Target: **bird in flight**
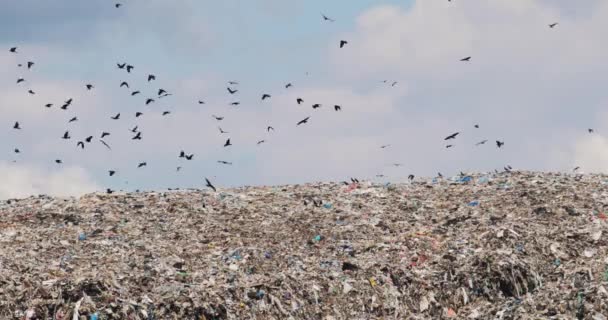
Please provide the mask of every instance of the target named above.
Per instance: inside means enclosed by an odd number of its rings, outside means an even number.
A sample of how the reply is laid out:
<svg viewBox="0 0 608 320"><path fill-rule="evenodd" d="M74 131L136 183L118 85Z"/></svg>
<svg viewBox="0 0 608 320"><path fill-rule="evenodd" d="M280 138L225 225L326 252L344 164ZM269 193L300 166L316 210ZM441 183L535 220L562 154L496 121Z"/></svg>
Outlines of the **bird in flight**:
<svg viewBox="0 0 608 320"><path fill-rule="evenodd" d="M201 104L205 104L205 102L201 100L199 100L198 103Z"/></svg>
<svg viewBox="0 0 608 320"><path fill-rule="evenodd" d="M270 132L272 129L274 132L274 128L272 126L268 126L267 128L267 132Z"/></svg>
<svg viewBox="0 0 608 320"><path fill-rule="evenodd" d="M324 21L335 22L335 20L332 20L334 19L328 17L324 14L322 14L323 19Z"/></svg>
<svg viewBox="0 0 608 320"><path fill-rule="evenodd" d="M111 150L111 147L104 141L103 140L99 140L100 142L110 150Z"/></svg>
<svg viewBox="0 0 608 320"><path fill-rule="evenodd" d="M61 161L63 160L58 159L57 160L56 158L55 163L60 164L64 163Z"/></svg>
<svg viewBox="0 0 608 320"><path fill-rule="evenodd" d="M466 62L470 61L472 57L471 56L467 56L469 57L466 57L460 60L460 61L465 62Z"/></svg>
<svg viewBox="0 0 608 320"><path fill-rule="evenodd" d="M504 141L502 141L496 140L496 144L498 148L500 148L505 144Z"/></svg>
<svg viewBox="0 0 608 320"><path fill-rule="evenodd" d="M334 106L335 111L341 111L341 106L337 105Z"/></svg>
<svg viewBox="0 0 608 320"><path fill-rule="evenodd" d="M267 94L263 94L261 100L265 100L266 99L271 98L271 95Z"/></svg>
<svg viewBox="0 0 608 320"><path fill-rule="evenodd" d="M115 175L116 171L112 170L109 170L108 172L110 177L114 175Z"/></svg>
<svg viewBox="0 0 608 320"><path fill-rule="evenodd" d="M147 99L145 104L148 105L153 102L156 102L154 101L156 100L149 98Z"/></svg>
<svg viewBox="0 0 608 320"><path fill-rule="evenodd" d="M78 118L76 117L72 117L74 118L70 119L68 123L74 122L78 120Z"/></svg>
<svg viewBox="0 0 608 320"><path fill-rule="evenodd" d="M136 133L138 130L138 126L135 126L134 128L130 130L131 132Z"/></svg>
<svg viewBox="0 0 608 320"><path fill-rule="evenodd" d="M116 3L115 6L115 8L119 8L123 5L120 3Z"/></svg>
<svg viewBox="0 0 608 320"><path fill-rule="evenodd" d="M296 100L298 105L299 105L305 101L301 98L297 98L297 100Z"/></svg>
<svg viewBox="0 0 608 320"><path fill-rule="evenodd" d="M474 125L475 128L479 128L479 125L477 124Z"/></svg>
<svg viewBox="0 0 608 320"><path fill-rule="evenodd" d="M26 80L22 78L18 78L16 82L18 84L25 81Z"/></svg>
<svg viewBox="0 0 608 320"><path fill-rule="evenodd" d="M170 111L164 111L162 114L162 116L166 116L166 115L170 114Z"/></svg>
<svg viewBox="0 0 608 320"><path fill-rule="evenodd" d="M233 85L237 85L240 84L236 81L229 81L228 84Z"/></svg>
<svg viewBox="0 0 608 320"><path fill-rule="evenodd" d="M49 103L45 105L46 108L50 108L54 105L50 103Z"/></svg>
<svg viewBox="0 0 608 320"><path fill-rule="evenodd" d="M460 132L457 132L448 136L443 140L446 140L455 139L457 135L459 135Z"/></svg>
<svg viewBox="0 0 608 320"><path fill-rule="evenodd" d="M315 104L311 106L313 107L311 108L316 109L321 107L321 104Z"/></svg>
<svg viewBox="0 0 608 320"><path fill-rule="evenodd" d="M236 106L240 105L240 102L232 102L231 105Z"/></svg>
<svg viewBox="0 0 608 320"><path fill-rule="evenodd" d="M119 120L120 116L120 113L119 113L114 116L110 118L114 120Z"/></svg>
<svg viewBox="0 0 608 320"><path fill-rule="evenodd" d="M549 24L549 27L553 29L554 28L559 24L556 22L555 23Z"/></svg>
<svg viewBox="0 0 608 320"><path fill-rule="evenodd" d="M15 122L14 127L13 125L13 129L15 129L20 130L21 128L19 122Z"/></svg>
<svg viewBox="0 0 608 320"><path fill-rule="evenodd" d="M348 44L348 41L344 40L341 40L340 43L339 47L342 48L347 44Z"/></svg>
<svg viewBox="0 0 608 320"><path fill-rule="evenodd" d="M191 154L189 155L185 155L186 160L192 160L194 155L195 154Z"/></svg>
<svg viewBox="0 0 608 320"><path fill-rule="evenodd" d="M124 69L126 65L126 63L120 64L121 63L117 63L117 67L120 69Z"/></svg>
<svg viewBox="0 0 608 320"><path fill-rule="evenodd" d="M102 139L105 137L110 135L110 133L106 132L102 132L101 136L101 140Z"/></svg>
<svg viewBox="0 0 608 320"><path fill-rule="evenodd" d="M69 131L66 131L62 137L62 139L65 139L66 140L71 138L69 134Z"/></svg>
<svg viewBox="0 0 608 320"><path fill-rule="evenodd" d="M594 133L594 129L589 128L588 131L590 133Z"/></svg>
<svg viewBox="0 0 608 320"><path fill-rule="evenodd" d="M297 125L298 126L302 124L308 123L308 121L310 117L306 117L306 118L298 122Z"/></svg>
<svg viewBox="0 0 608 320"><path fill-rule="evenodd" d="M90 143L92 141L93 137L94 136L90 136L86 138L85 141L85 142Z"/></svg>
<svg viewBox="0 0 608 320"><path fill-rule="evenodd" d="M218 121L222 121L224 118L225 117L213 115L211 116L216 119Z"/></svg>
<svg viewBox="0 0 608 320"><path fill-rule="evenodd" d="M86 86L87 90L90 90L94 88L94 86L90 84L87 84Z"/></svg>
<svg viewBox="0 0 608 320"><path fill-rule="evenodd" d="M218 163L226 165L232 165L232 162L222 161L217 161Z"/></svg>
<svg viewBox="0 0 608 320"><path fill-rule="evenodd" d="M133 68L134 70L134 66L130 65L127 65L126 68L128 73L130 73Z"/></svg>
<svg viewBox="0 0 608 320"><path fill-rule="evenodd" d="M15 148L14 151L14 153L20 153L20 150L17 148Z"/></svg>
<svg viewBox="0 0 608 320"><path fill-rule="evenodd" d="M142 139L141 134L141 132L137 132L137 134L131 139L134 140L140 140Z"/></svg>
<svg viewBox="0 0 608 320"><path fill-rule="evenodd" d="M230 139L231 138L227 139L224 145L224 147L231 146L232 145Z"/></svg>
<svg viewBox="0 0 608 320"><path fill-rule="evenodd" d="M146 162L142 162L138 164L138 168L140 168L148 165L147 164Z"/></svg>
<svg viewBox="0 0 608 320"><path fill-rule="evenodd" d="M35 63L30 61L31 62L27 62L27 68L30 69L35 65Z"/></svg>
<svg viewBox="0 0 608 320"><path fill-rule="evenodd" d="M17 47L13 47L8 50L12 53L17 53Z"/></svg>
<svg viewBox="0 0 608 320"><path fill-rule="evenodd" d="M217 191L215 187L208 179L209 178L205 178L206 182L206 186L210 188L215 192Z"/></svg>
<svg viewBox="0 0 608 320"><path fill-rule="evenodd" d="M156 76L152 74L148 75L148 82L153 81L151 80L156 80Z"/></svg>
<svg viewBox="0 0 608 320"><path fill-rule="evenodd" d="M122 83L121 81L120 87L127 86L125 87L129 88L129 84L125 81L123 81Z"/></svg>
<svg viewBox="0 0 608 320"><path fill-rule="evenodd" d="M448 148L451 148L455 145L450 145L452 144L448 145L447 144L446 149Z"/></svg>
<svg viewBox="0 0 608 320"><path fill-rule="evenodd" d="M77 147L81 147L81 149L84 149L84 142L82 141L78 141L77 143Z"/></svg>
<svg viewBox="0 0 608 320"><path fill-rule="evenodd" d="M141 112L136 112L135 117L136 115L136 118L143 115L143 113Z"/></svg>
<svg viewBox="0 0 608 320"><path fill-rule="evenodd" d="M140 93L140 91L133 91L131 94L131 96L134 96Z"/></svg>
<svg viewBox="0 0 608 320"><path fill-rule="evenodd" d="M160 96L167 93L167 92L166 90L161 88L160 90L159 88L157 95Z"/></svg>
<svg viewBox="0 0 608 320"><path fill-rule="evenodd" d="M221 134L230 133L225 131L221 128L221 127L218 126L219 130Z"/></svg>
<svg viewBox="0 0 608 320"><path fill-rule="evenodd" d="M257 142L257 145L259 145L266 142L265 140L261 140Z"/></svg>
<svg viewBox="0 0 608 320"><path fill-rule="evenodd" d="M285 86L286 89L290 88L291 86L292 88L292 84L291 83L287 83Z"/></svg>
<svg viewBox="0 0 608 320"><path fill-rule="evenodd" d="M28 89L28 93L32 95L36 94L35 93L34 91L30 89L29 91Z"/></svg>
<svg viewBox="0 0 608 320"><path fill-rule="evenodd" d="M476 142L476 146L482 145L486 143L488 140L483 140L477 143Z"/></svg>
<svg viewBox="0 0 608 320"><path fill-rule="evenodd" d="M238 89L231 89L229 86L227 89L230 94L234 94L238 92Z"/></svg>
<svg viewBox="0 0 608 320"><path fill-rule="evenodd" d="M383 149L388 147L392 145L389 144L387 145L383 145L379 148Z"/></svg>

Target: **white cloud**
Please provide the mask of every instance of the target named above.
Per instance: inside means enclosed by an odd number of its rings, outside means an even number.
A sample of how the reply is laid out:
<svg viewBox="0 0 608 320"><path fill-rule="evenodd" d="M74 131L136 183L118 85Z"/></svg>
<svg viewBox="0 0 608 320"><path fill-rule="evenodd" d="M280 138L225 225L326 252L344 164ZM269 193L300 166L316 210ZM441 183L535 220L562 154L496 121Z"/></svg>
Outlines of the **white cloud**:
<svg viewBox="0 0 608 320"><path fill-rule="evenodd" d="M98 190L101 188L94 182L83 168L77 167L66 167L54 172L50 173L42 168L28 165L0 162L0 174L3 178L3 182L0 185L0 199L26 197L30 195L45 194L56 196L77 196Z"/></svg>

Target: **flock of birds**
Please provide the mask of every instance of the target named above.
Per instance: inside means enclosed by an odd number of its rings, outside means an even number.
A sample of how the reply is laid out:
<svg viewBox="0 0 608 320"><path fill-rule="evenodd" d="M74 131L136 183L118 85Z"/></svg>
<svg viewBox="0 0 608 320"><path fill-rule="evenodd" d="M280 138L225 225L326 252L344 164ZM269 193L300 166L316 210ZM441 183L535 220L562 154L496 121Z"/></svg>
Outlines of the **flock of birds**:
<svg viewBox="0 0 608 320"><path fill-rule="evenodd" d="M166 90L161 88L156 91L156 96L145 98L145 105L148 106L160 99L173 95ZM231 96L237 95L239 91L237 81L229 81L226 87L227 94ZM134 72L135 67L127 62L116 63L116 68L129 74ZM93 143L94 135L90 135L76 142L76 148L85 149L87 144ZM109 143L104 139L112 134L103 130L98 136L98 141L109 150L112 149ZM448 143L444 148L451 148L455 146L449 142L455 141L461 132L454 132L443 139ZM132 134L131 140L143 140L143 134L136 125L130 130ZM177 157L188 161L193 160L194 154L180 150ZM67 98L59 108L63 110L68 110L74 102L74 98ZM24 65L20 63L18 67L30 70L34 68L36 63L28 60ZM72 140L70 131L66 130L59 138L65 140ZM308 116L294 124L298 126L307 124L311 117ZM24 130L20 121L14 121L13 130ZM119 84L119 88L131 89L128 81L123 81ZM340 40L338 46L341 50L350 43L346 40ZM148 73L146 82L150 83L156 80L156 76ZM260 100L264 101L273 98L269 93L263 93ZM83 86L88 91L96 89L94 84L87 83ZM227 138L223 145L224 149L232 146L231 138ZM8 52L15 54L20 54L19 47L11 47ZM382 82L393 87L397 85L397 81L382 80ZM109 117L113 121L121 120L121 112ZM505 145L505 141L495 140L496 148L501 148ZM205 177L206 186L215 191L216 187ZM336 22L331 18L322 13L322 17L325 22ZM147 167L147 161L137 163L137 168ZM461 58L460 62L471 62L472 56ZM20 86L28 80L20 77L16 82ZM117 170L108 170L108 174L111 178L117 174ZM334 104L333 109L337 112L342 111L342 106ZM218 163L224 165L233 165L230 161L219 160ZM299 105L304 104L304 99L299 97L294 101ZM129 95L136 96L142 93L138 90L132 90ZM485 139L474 144L478 146L486 144L489 140ZM74 116L68 120L68 123L79 121L78 117ZM215 120L221 122L225 117L212 115ZM552 23L547 26L553 30L559 23ZM139 111L135 113L135 118L140 118L144 114ZM46 103L45 108L54 108L54 103ZM321 108L322 104L312 104L312 109ZM220 135L230 133L218 127ZM293 83L286 83L285 90L293 87ZM162 111L162 116L170 115L170 110ZM62 159L54 159L55 164L63 164ZM237 107L241 102L235 101L229 104ZM267 126L267 132L274 131L273 126ZM507 165L503 169L510 172L512 167ZM258 140L257 145L264 144L266 140ZM37 94L31 89L27 90L30 95ZM388 144L379 147L383 149L392 146ZM20 148L15 148L14 153L21 153ZM121 8L122 4L116 3L115 8ZM198 104L205 104L204 100L198 100ZM413 180L414 176L409 174L408 179ZM594 129L588 129L588 133L593 133ZM106 192L111 193L114 191L108 188ZM479 125L475 123L474 128L479 129ZM351 177L352 182L359 181ZM438 173L438 177L442 177L442 173ZM183 167L178 166L177 172ZM393 166L402 166L397 163ZM377 175L378 178L384 175Z"/></svg>

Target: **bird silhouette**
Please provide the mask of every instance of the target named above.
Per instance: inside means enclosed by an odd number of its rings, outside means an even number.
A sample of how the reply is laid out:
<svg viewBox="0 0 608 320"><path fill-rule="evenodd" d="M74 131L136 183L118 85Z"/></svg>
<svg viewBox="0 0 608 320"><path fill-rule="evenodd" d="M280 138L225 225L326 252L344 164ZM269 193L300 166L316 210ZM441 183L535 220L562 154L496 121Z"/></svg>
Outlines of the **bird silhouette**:
<svg viewBox="0 0 608 320"><path fill-rule="evenodd" d="M87 91L88 90L90 90L94 88L94 86L90 84L86 84Z"/></svg>
<svg viewBox="0 0 608 320"><path fill-rule="evenodd" d="M103 140L99 140L102 144L110 150L111 150L111 147Z"/></svg>
<svg viewBox="0 0 608 320"><path fill-rule="evenodd" d="M200 101L199 99L198 104L205 104L205 102L201 100Z"/></svg>
<svg viewBox="0 0 608 320"><path fill-rule="evenodd" d="M465 62L466 62L470 61L472 57L471 56L467 56L469 57L466 57L460 60L460 61Z"/></svg>
<svg viewBox="0 0 608 320"><path fill-rule="evenodd" d="M145 104L148 105L153 102L156 102L154 101L156 100L149 98L147 99Z"/></svg>
<svg viewBox="0 0 608 320"><path fill-rule="evenodd" d="M257 143L257 145L259 145L266 142L265 140L259 140Z"/></svg>
<svg viewBox="0 0 608 320"><path fill-rule="evenodd" d="M267 127L267 132L270 132L272 129L274 132L274 128L270 126Z"/></svg>
<svg viewBox="0 0 608 320"><path fill-rule="evenodd" d="M28 90L28 93L32 95L33 95L36 93L32 90Z"/></svg>
<svg viewBox="0 0 608 320"><path fill-rule="evenodd" d="M209 178L205 178L206 182L206 186L210 188L215 192L217 191L215 186L213 186L213 184L207 179Z"/></svg>
<svg viewBox="0 0 608 320"><path fill-rule="evenodd" d="M447 144L446 148L451 148L455 145L450 145L452 144L448 145Z"/></svg>
<svg viewBox="0 0 608 320"><path fill-rule="evenodd" d="M65 139L66 140L71 138L69 134L69 131L66 131L62 137L62 139Z"/></svg>
<svg viewBox="0 0 608 320"><path fill-rule="evenodd" d="M218 127L219 130L221 134L230 133L226 131L225 131L220 127Z"/></svg>
<svg viewBox="0 0 608 320"><path fill-rule="evenodd" d="M306 117L306 118L298 122L297 125L298 126L302 124L308 123L308 121L310 117Z"/></svg>
<svg viewBox="0 0 608 320"><path fill-rule="evenodd" d="M68 123L74 122L78 120L78 118L76 117L74 117L70 119Z"/></svg>
<svg viewBox="0 0 608 320"><path fill-rule="evenodd" d="M180 151L179 158L184 158L186 155L185 151L181 150L183 151Z"/></svg>
<svg viewBox="0 0 608 320"><path fill-rule="evenodd" d="M112 170L109 170L108 172L110 177L115 175L116 171Z"/></svg>
<svg viewBox="0 0 608 320"><path fill-rule="evenodd" d="M15 129L20 130L21 128L19 122L15 122L14 127L13 125L13 129Z"/></svg>
<svg viewBox="0 0 608 320"><path fill-rule="evenodd" d="M131 139L134 140L140 140L142 139L141 134L141 132L137 132L137 134Z"/></svg>
<svg viewBox="0 0 608 320"><path fill-rule="evenodd" d="M271 95L267 94L263 94L261 100L265 100L266 99L271 98Z"/></svg>
<svg viewBox="0 0 608 320"><path fill-rule="evenodd" d="M148 75L148 82L153 81L151 80L156 80L156 76L152 74Z"/></svg>
<svg viewBox="0 0 608 320"><path fill-rule="evenodd" d="M230 146L232 145L231 142L230 138L228 139L227 139L224 145L224 147Z"/></svg>
<svg viewBox="0 0 608 320"><path fill-rule="evenodd" d="M347 43L348 45L348 41L344 40L341 40L339 46L341 48L343 48Z"/></svg>
<svg viewBox="0 0 608 320"><path fill-rule="evenodd" d="M240 102L232 102L231 105L236 106L240 105Z"/></svg>
<svg viewBox="0 0 608 320"><path fill-rule="evenodd" d="M341 106L337 105L334 106L335 111L341 111Z"/></svg>
<svg viewBox="0 0 608 320"><path fill-rule="evenodd" d="M231 85L238 85L239 83L235 81L229 81L228 84Z"/></svg>
<svg viewBox="0 0 608 320"><path fill-rule="evenodd" d="M117 63L117 67L120 69L124 69L126 65L126 63L121 64Z"/></svg>
<svg viewBox="0 0 608 320"><path fill-rule="evenodd" d="M222 161L217 161L218 163L226 165L232 165L232 162Z"/></svg>
<svg viewBox="0 0 608 320"><path fill-rule="evenodd" d="M125 87L129 88L129 84L125 81L123 81L122 83L121 81L120 87L126 86Z"/></svg>
<svg viewBox="0 0 608 320"><path fill-rule="evenodd" d="M120 113L119 113L114 116L110 118L114 120L119 120L120 116Z"/></svg>
<svg viewBox="0 0 608 320"><path fill-rule="evenodd" d="M225 117L213 115L211 116L216 119L218 121L222 121L224 118Z"/></svg>
<svg viewBox="0 0 608 320"><path fill-rule="evenodd" d="M63 163L62 160L58 159L56 159L55 162L57 164L62 164Z"/></svg>
<svg viewBox="0 0 608 320"><path fill-rule="evenodd" d="M392 145L389 144L387 145L383 145L379 148L384 149L388 147Z"/></svg>
<svg viewBox="0 0 608 320"><path fill-rule="evenodd" d="M123 5L120 3L116 3L115 6L115 8L119 8ZM108 190L110 190L109 188Z"/></svg>
<svg viewBox="0 0 608 320"><path fill-rule="evenodd" d="M479 125L477 124L474 125L475 128L479 128Z"/></svg>
<svg viewBox="0 0 608 320"><path fill-rule="evenodd" d="M110 135L110 133L106 132L102 132L101 136L101 140L102 139L105 137Z"/></svg>
<svg viewBox="0 0 608 320"><path fill-rule="evenodd" d="M455 139L460 132L457 132L448 136L443 140L446 140Z"/></svg>
<svg viewBox="0 0 608 320"><path fill-rule="evenodd" d="M549 24L550 29L551 28L555 28L558 24L557 22L555 23Z"/></svg>
<svg viewBox="0 0 608 320"><path fill-rule="evenodd" d="M498 148L501 148L504 144L504 142L502 141L496 140L496 144Z"/></svg>
<svg viewBox="0 0 608 320"><path fill-rule="evenodd" d="M335 22L335 20L333 20L333 19L326 16L327 15L322 14L323 19L324 21Z"/></svg>
<svg viewBox="0 0 608 320"><path fill-rule="evenodd" d="M167 93L167 91L161 88L160 90L159 88L157 95L160 96Z"/></svg>
<svg viewBox="0 0 608 320"><path fill-rule="evenodd" d="M170 114L170 111L164 111L162 114L162 116L165 116Z"/></svg>
<svg viewBox="0 0 608 320"><path fill-rule="evenodd" d="M189 155L185 155L186 160L192 160L194 155L195 154L191 154Z"/></svg>
<svg viewBox="0 0 608 320"><path fill-rule="evenodd" d="M133 91L131 94L131 96L134 96L140 93L140 91Z"/></svg>
<svg viewBox="0 0 608 320"><path fill-rule="evenodd" d="M134 128L130 130L131 132L136 133L138 130L138 126L135 126Z"/></svg>
<svg viewBox="0 0 608 320"><path fill-rule="evenodd" d="M20 153L20 150L17 148L15 148L14 151L14 153Z"/></svg>
<svg viewBox="0 0 608 320"><path fill-rule="evenodd" d="M17 47L13 47L9 49L9 52L13 53L17 53Z"/></svg>
<svg viewBox="0 0 608 320"><path fill-rule="evenodd" d="M127 72L130 73L133 68L134 70L134 66L130 65L127 65L126 68Z"/></svg>
<svg viewBox="0 0 608 320"><path fill-rule="evenodd" d="M143 113L141 112L136 112L135 117L136 115L136 118L143 115Z"/></svg>
<svg viewBox="0 0 608 320"><path fill-rule="evenodd" d="M31 62L27 62L27 68L30 69L35 65L35 63L30 61Z"/></svg>
<svg viewBox="0 0 608 320"><path fill-rule="evenodd" d="M301 98L297 98L296 101L298 105L299 105L305 101Z"/></svg>
<svg viewBox="0 0 608 320"><path fill-rule="evenodd" d="M147 164L146 162L142 162L138 164L138 168L140 168L148 165Z"/></svg>
<svg viewBox="0 0 608 320"><path fill-rule="evenodd" d="M476 146L482 145L486 143L488 140L483 140L477 143L476 142Z"/></svg>
<svg viewBox="0 0 608 320"><path fill-rule="evenodd" d="M230 94L234 94L238 92L238 90L236 89L231 89L229 86L227 89Z"/></svg>
<svg viewBox="0 0 608 320"><path fill-rule="evenodd" d="M594 129L589 128L588 131L590 133L594 133Z"/></svg>
<svg viewBox="0 0 608 320"><path fill-rule="evenodd" d="M319 108L323 105L319 104L315 104L311 106L313 107L311 108L315 109Z"/></svg>
<svg viewBox="0 0 608 320"><path fill-rule="evenodd" d="M77 147L81 147L81 149L84 149L85 146L83 141L78 141L77 143Z"/></svg>
<svg viewBox="0 0 608 320"><path fill-rule="evenodd" d="M26 80L22 78L18 78L16 82L17 84L21 83L25 81Z"/></svg>
<svg viewBox="0 0 608 320"><path fill-rule="evenodd" d="M287 83L285 86L286 90L287 89L293 86L292 83Z"/></svg>
<svg viewBox="0 0 608 320"><path fill-rule="evenodd" d="M93 136L88 136L85 140L85 142L90 143L91 143L91 142L93 138Z"/></svg>
<svg viewBox="0 0 608 320"><path fill-rule="evenodd" d="M49 103L45 105L46 108L50 108L54 105L50 103Z"/></svg>

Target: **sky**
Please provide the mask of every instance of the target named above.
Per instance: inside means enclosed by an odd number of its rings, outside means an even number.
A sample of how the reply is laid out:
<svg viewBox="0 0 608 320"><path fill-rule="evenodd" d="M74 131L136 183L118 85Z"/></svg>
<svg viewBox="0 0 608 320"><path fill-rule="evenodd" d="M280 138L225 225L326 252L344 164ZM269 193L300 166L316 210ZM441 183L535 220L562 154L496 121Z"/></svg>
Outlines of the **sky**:
<svg viewBox="0 0 608 320"><path fill-rule="evenodd" d="M518 170L569 171L578 166L585 172L608 171L608 123L606 83L608 46L608 2L596 0L576 2L566 0L424 1L395 1L357 0L345 2L312 0L201 1L197 0L122 0L120 9L108 0L23 0L4 3L0 12L0 176L6 177L0 188L0 199L38 194L69 196L110 188L123 190L202 187L206 176L218 186L271 185L367 178L378 182L403 181L410 173L419 176L449 175L464 171L486 172L509 165ZM92 135L96 138L82 150L76 148L76 142ZM108 151L98 140L103 130L112 134L104 139L113 149ZM133 142L130 129L137 125L144 138ZM135 67L132 73L117 69L116 64L126 62ZM239 81L235 96L227 92L228 81ZM194 154L192 161L177 158L181 150ZM75 100L67 111L58 108L68 97ZM157 89L166 89L172 96L156 99ZM459 131L457 139L446 142L444 137ZM311 117L307 125L295 126L304 117ZM33 60L33 69L16 66ZM67 129L73 139L60 139ZM130 84L130 89L118 87L123 80ZM148 74L155 74L158 80L147 82ZM505 141L503 148L496 148L495 140ZM146 107L145 99L154 97L156 101ZM343 49L338 46L341 39L349 42ZM232 166L218 164L218 160L233 162ZM264 101L260 99L265 92L273 97ZM322 13L336 21L323 21ZM19 120L22 130L11 128ZM222 147L229 137L233 146ZM139 162L147 162L147 167L137 168ZM91 83L95 89L87 91L85 85ZM119 121L109 118L121 112ZM230 133L221 135L217 126ZM469 63L459 60L471 55ZM219 122L211 115L224 116ZM17 46L17 55L8 51ZM111 178L107 170L117 171ZM16 85L17 78L27 80ZM486 145L474 145L487 139Z"/></svg>

